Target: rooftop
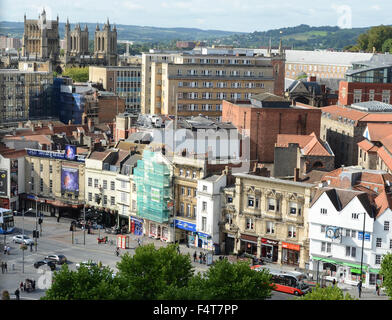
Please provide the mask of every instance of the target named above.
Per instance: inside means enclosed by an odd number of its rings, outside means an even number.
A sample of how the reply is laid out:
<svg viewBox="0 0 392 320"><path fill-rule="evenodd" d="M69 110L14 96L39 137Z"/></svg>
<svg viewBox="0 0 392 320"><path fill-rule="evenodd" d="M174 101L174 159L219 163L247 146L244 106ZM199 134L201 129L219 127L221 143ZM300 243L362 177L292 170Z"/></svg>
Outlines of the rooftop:
<svg viewBox="0 0 392 320"><path fill-rule="evenodd" d="M369 101L365 102L355 103L351 105L351 108L356 109L361 111L372 112L392 112L392 105L378 101Z"/></svg>

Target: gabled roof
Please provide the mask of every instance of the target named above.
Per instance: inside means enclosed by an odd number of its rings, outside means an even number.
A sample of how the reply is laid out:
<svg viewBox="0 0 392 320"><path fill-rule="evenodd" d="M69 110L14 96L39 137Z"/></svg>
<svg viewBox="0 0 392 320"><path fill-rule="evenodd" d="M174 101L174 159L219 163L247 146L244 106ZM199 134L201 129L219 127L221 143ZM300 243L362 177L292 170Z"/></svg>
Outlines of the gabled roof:
<svg viewBox="0 0 392 320"><path fill-rule="evenodd" d="M386 192L382 192L375 198L375 202L377 206L376 218L377 217L378 217L389 208L392 208L392 198L391 194L387 194Z"/></svg>
<svg viewBox="0 0 392 320"><path fill-rule="evenodd" d="M367 152L377 152L378 148L377 146L376 146L372 143L365 139L363 140L357 144L360 148Z"/></svg>
<svg viewBox="0 0 392 320"><path fill-rule="evenodd" d="M314 132L309 135L302 135L282 134L278 134L277 139L276 147L287 147L291 143L297 143L301 149L302 154L310 156L334 156L324 145L322 141L318 138Z"/></svg>

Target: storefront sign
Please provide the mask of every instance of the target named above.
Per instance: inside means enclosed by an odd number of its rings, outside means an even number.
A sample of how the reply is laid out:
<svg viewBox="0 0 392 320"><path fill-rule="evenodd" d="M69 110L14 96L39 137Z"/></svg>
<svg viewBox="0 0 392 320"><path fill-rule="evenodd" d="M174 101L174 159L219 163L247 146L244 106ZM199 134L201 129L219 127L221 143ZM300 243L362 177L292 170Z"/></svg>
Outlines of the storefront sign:
<svg viewBox="0 0 392 320"><path fill-rule="evenodd" d="M279 243L279 241L271 240L263 238L262 237L261 242L265 244L278 245Z"/></svg>
<svg viewBox="0 0 392 320"><path fill-rule="evenodd" d="M211 238L211 236L207 234L199 232L198 231L198 235L199 237L208 238L206 239Z"/></svg>
<svg viewBox="0 0 392 320"><path fill-rule="evenodd" d="M282 242L282 248L285 248L291 250L300 251L300 245L293 244L289 243Z"/></svg>
<svg viewBox="0 0 392 320"><path fill-rule="evenodd" d="M175 219L175 227L181 229L185 230L190 231L196 232L196 224L194 224L187 222Z"/></svg>
<svg viewBox="0 0 392 320"><path fill-rule="evenodd" d="M243 240L253 242L257 244L257 239L259 239L255 236L253 236L242 234L241 236L241 240Z"/></svg>
<svg viewBox="0 0 392 320"><path fill-rule="evenodd" d="M0 195L7 195L7 176L8 172L5 170L0 170Z"/></svg>
<svg viewBox="0 0 392 320"><path fill-rule="evenodd" d="M139 219L132 216L130 216L131 221L140 222L138 223L143 223L143 219Z"/></svg>
<svg viewBox="0 0 392 320"><path fill-rule="evenodd" d="M365 241L370 241L370 233L366 233L365 231ZM358 232L358 240L363 240L363 232Z"/></svg>
<svg viewBox="0 0 392 320"><path fill-rule="evenodd" d="M67 155L64 150L64 152L58 152L43 150L30 149L26 148L27 155L37 157L47 158L63 160L69 160L73 159L73 161L81 162L85 162L85 160L84 156L79 155L75 155L75 157L74 158L70 151L69 150ZM67 149L70 150L72 149Z"/></svg>

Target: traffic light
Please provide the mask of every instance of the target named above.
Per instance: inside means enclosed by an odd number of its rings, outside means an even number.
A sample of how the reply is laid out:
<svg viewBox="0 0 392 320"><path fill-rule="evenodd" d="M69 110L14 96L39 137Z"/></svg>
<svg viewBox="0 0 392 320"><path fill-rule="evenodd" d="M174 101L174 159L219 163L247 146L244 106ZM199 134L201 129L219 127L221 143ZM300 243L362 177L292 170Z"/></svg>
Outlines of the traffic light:
<svg viewBox="0 0 392 320"><path fill-rule="evenodd" d="M39 238L39 231L37 230L33 230L33 238Z"/></svg>
<svg viewBox="0 0 392 320"><path fill-rule="evenodd" d="M42 218L39 218L38 220L38 224L42 224L43 220L42 222Z"/></svg>

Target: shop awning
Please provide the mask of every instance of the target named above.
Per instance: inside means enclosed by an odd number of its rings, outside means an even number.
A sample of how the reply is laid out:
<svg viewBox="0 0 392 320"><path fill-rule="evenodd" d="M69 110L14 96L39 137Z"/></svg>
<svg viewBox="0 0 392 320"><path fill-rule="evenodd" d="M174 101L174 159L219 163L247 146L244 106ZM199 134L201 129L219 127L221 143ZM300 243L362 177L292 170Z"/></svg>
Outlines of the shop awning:
<svg viewBox="0 0 392 320"><path fill-rule="evenodd" d="M354 268L356 268L360 270L361 268L361 266L359 265L354 264L350 263L344 262L343 263L344 266L348 266ZM364 265L362 266L362 270L367 270L368 267Z"/></svg>
<svg viewBox="0 0 392 320"><path fill-rule="evenodd" d="M360 269L356 269L352 268L350 270L351 273L361 274L361 273Z"/></svg>
<svg viewBox="0 0 392 320"><path fill-rule="evenodd" d="M331 259L325 258L314 257L311 259L316 260L321 260L319 261L335 264L342 264L342 263Z"/></svg>
<svg viewBox="0 0 392 320"><path fill-rule="evenodd" d="M372 273L376 273L377 275L380 271L380 269L375 269L369 268L369 272Z"/></svg>

